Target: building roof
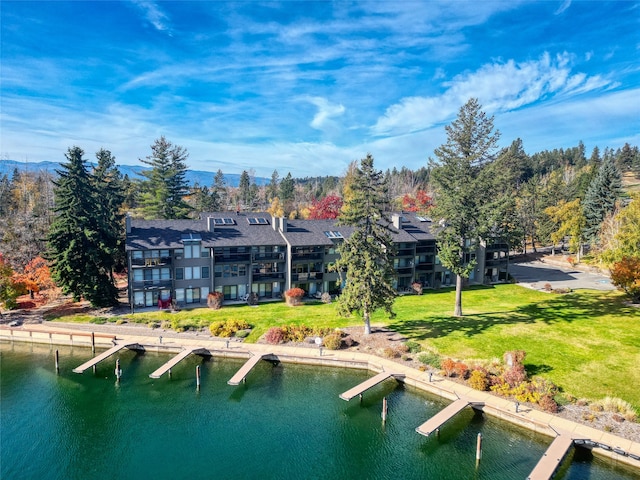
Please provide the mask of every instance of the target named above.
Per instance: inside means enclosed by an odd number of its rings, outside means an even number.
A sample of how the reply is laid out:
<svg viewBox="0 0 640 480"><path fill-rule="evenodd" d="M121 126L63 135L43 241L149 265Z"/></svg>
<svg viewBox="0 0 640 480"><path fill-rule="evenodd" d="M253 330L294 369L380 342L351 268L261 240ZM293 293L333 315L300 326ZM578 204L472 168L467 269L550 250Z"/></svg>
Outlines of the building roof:
<svg viewBox="0 0 640 480"><path fill-rule="evenodd" d="M131 229L126 238L126 250L165 249L182 248L187 235L195 237L199 235L205 248L246 246L286 246L285 238L293 247L316 246L330 246L351 235L355 229L351 226L337 225L337 220L311 220L275 218L266 212L258 213L213 212L200 214L200 219L176 220L151 220L127 219ZM391 226L392 240L396 243L414 243L419 241L436 239L432 222L413 213L401 213L400 229Z"/></svg>

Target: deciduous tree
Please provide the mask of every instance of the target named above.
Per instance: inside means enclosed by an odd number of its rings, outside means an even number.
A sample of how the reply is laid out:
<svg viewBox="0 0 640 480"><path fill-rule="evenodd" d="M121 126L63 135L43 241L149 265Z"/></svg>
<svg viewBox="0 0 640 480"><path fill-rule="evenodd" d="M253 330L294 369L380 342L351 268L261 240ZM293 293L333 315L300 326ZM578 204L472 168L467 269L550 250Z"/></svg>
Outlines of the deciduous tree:
<svg viewBox="0 0 640 480"><path fill-rule="evenodd" d="M382 173L374 169L373 158L370 154L360 162L360 167L355 170L352 185L352 193L347 201L348 205L339 219L338 224L353 227L353 233L339 246L340 258L336 263L336 267L345 285L338 299L338 309L341 314L346 315L356 312L362 316L365 326L364 334L369 334L371 330L370 319L373 312L382 307L390 316L394 315L392 307L396 293L393 287L394 272L393 265L394 248L389 229L390 221L386 215L386 206L384 200L386 196Z"/></svg>
<svg viewBox="0 0 640 480"><path fill-rule="evenodd" d="M631 298L634 303L640 303L640 257L625 257L611 266L611 279L613 284L621 289Z"/></svg>
<svg viewBox="0 0 640 480"><path fill-rule="evenodd" d="M314 200L311 205L308 218L311 219L336 219L340 214L341 208L343 203L341 198L335 195L329 195L319 200Z"/></svg>

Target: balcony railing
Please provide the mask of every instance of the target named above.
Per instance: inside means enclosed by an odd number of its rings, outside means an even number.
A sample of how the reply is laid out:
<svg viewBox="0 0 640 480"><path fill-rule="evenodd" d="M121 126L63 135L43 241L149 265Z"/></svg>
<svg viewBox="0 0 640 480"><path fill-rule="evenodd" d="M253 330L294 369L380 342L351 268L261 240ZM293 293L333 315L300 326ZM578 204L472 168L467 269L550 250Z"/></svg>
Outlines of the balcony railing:
<svg viewBox="0 0 640 480"><path fill-rule="evenodd" d="M155 258L132 258L131 263L132 267L143 267L164 266L171 265L171 257L159 257Z"/></svg>
<svg viewBox="0 0 640 480"><path fill-rule="evenodd" d="M252 254L252 261L260 261L267 260L265 261L275 260L279 260L284 261L285 257L285 252L270 252L268 253L256 253Z"/></svg>
<svg viewBox="0 0 640 480"><path fill-rule="evenodd" d="M322 260L324 256L324 253L320 252L318 253L293 253L292 256L292 262L301 261L318 260Z"/></svg>
<svg viewBox="0 0 640 480"><path fill-rule="evenodd" d="M397 257L406 256L413 256L415 251L411 248L412 249L402 249L398 250L396 255Z"/></svg>
<svg viewBox="0 0 640 480"><path fill-rule="evenodd" d="M322 280L323 276L323 272L311 272L309 273L298 273L292 274L291 279L292 281L297 282L302 282L312 280Z"/></svg>
<svg viewBox="0 0 640 480"><path fill-rule="evenodd" d="M509 248L508 244L504 243L494 243L486 246L486 251L507 251L510 249Z"/></svg>
<svg viewBox="0 0 640 480"><path fill-rule="evenodd" d="M232 255L214 255L214 261L216 264L231 263L235 263L239 262L243 263L247 263L251 261L251 254L234 254Z"/></svg>
<svg viewBox="0 0 640 480"><path fill-rule="evenodd" d="M139 290L160 289L170 289L172 286L172 280L146 280L144 281L134 281L132 286L133 290Z"/></svg>
<svg viewBox="0 0 640 480"><path fill-rule="evenodd" d="M398 275L403 275L412 274L413 272L413 267L399 267L395 269Z"/></svg>
<svg viewBox="0 0 640 480"><path fill-rule="evenodd" d="M252 275L252 279L254 282L261 281L283 281L285 278L285 272L275 272L273 273L255 273Z"/></svg>

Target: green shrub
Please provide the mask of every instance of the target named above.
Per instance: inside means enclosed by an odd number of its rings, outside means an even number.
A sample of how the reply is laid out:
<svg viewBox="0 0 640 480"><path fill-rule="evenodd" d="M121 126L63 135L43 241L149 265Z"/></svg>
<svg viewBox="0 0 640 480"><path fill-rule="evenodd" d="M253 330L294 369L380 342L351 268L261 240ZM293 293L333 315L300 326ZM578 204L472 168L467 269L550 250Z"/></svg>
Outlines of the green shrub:
<svg viewBox="0 0 640 480"><path fill-rule="evenodd" d="M107 322L107 318L105 317L95 317L90 320L90 323L101 325L106 324Z"/></svg>
<svg viewBox="0 0 640 480"><path fill-rule="evenodd" d="M244 329L236 332L235 335L238 338L246 338L250 333L250 331L245 329Z"/></svg>
<svg viewBox="0 0 640 480"><path fill-rule="evenodd" d="M248 323L242 320L232 319L233 320L221 321L217 321L210 324L209 329L212 336L222 337L226 338L234 336L238 331L250 329L252 327Z"/></svg>
<svg viewBox="0 0 640 480"><path fill-rule="evenodd" d="M423 364L432 366L434 368L441 368L441 360L440 356L436 353L431 351L426 351L424 352L418 353L417 358Z"/></svg>
<svg viewBox="0 0 640 480"><path fill-rule="evenodd" d="M336 350L340 349L342 343L342 339L340 333L332 333L332 334L325 336L323 340L323 343L326 348L330 350Z"/></svg>
<svg viewBox="0 0 640 480"><path fill-rule="evenodd" d="M422 346L417 342L412 340L408 340L405 344L407 347L410 353L414 353L414 354L418 353L422 351Z"/></svg>

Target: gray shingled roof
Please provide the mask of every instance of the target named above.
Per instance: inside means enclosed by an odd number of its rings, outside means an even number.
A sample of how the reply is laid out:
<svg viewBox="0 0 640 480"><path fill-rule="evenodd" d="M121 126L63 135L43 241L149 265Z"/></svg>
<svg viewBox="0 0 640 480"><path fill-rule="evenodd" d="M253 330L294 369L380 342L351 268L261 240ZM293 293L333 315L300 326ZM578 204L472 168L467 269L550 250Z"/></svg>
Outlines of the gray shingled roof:
<svg viewBox="0 0 640 480"><path fill-rule="evenodd" d="M253 213L216 212L201 214L201 218L196 220L147 220L131 219L131 232L127 235L126 250L161 249L169 249L182 248L183 244L182 239L184 234L200 234L203 247L261 246L278 245L284 247L286 243L279 231L274 230L272 223L273 219L269 213ZM332 241L324 232L339 232L346 239L353 233L353 227L345 226L338 226L336 220L286 220L287 230L284 234L292 246L332 245ZM432 223L420 221L414 213L403 213L404 221L400 230L391 227L393 241L397 243L412 243L422 240L435 239ZM235 223L226 225L215 224L212 232L208 230L209 218L231 218ZM264 218L267 224L250 224L247 218Z"/></svg>

